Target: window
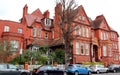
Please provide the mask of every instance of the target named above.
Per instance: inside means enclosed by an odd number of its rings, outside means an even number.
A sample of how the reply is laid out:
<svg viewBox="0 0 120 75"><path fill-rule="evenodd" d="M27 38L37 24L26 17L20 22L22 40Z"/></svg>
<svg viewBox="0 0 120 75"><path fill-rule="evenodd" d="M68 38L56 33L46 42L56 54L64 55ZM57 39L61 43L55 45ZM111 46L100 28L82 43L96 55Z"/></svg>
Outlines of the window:
<svg viewBox="0 0 120 75"><path fill-rule="evenodd" d="M5 26L4 28L4 32L9 32L10 31L10 27L9 26Z"/></svg>
<svg viewBox="0 0 120 75"><path fill-rule="evenodd" d="M101 40L103 40L103 32L101 30Z"/></svg>
<svg viewBox="0 0 120 75"><path fill-rule="evenodd" d="M38 28L38 37L42 36L41 35L41 28Z"/></svg>
<svg viewBox="0 0 120 75"><path fill-rule="evenodd" d="M79 16L79 18L78 16L79 20L85 21L85 16Z"/></svg>
<svg viewBox="0 0 120 75"><path fill-rule="evenodd" d="M7 69L7 65L3 64L0 64L0 68L1 70L6 69Z"/></svg>
<svg viewBox="0 0 120 75"><path fill-rule="evenodd" d="M9 67L9 69L17 69L17 66L10 64Z"/></svg>
<svg viewBox="0 0 120 75"><path fill-rule="evenodd" d="M37 36L36 35L36 27L33 27L33 37Z"/></svg>
<svg viewBox="0 0 120 75"><path fill-rule="evenodd" d="M81 46L81 53L83 56L84 52L84 43L82 41Z"/></svg>
<svg viewBox="0 0 120 75"><path fill-rule="evenodd" d="M89 37L89 31L88 30L90 29L86 28L86 37Z"/></svg>
<svg viewBox="0 0 120 75"><path fill-rule="evenodd" d="M107 56L106 45L103 45L103 56Z"/></svg>
<svg viewBox="0 0 120 75"><path fill-rule="evenodd" d="M45 18L45 26L51 26L51 19Z"/></svg>
<svg viewBox="0 0 120 75"><path fill-rule="evenodd" d="M80 54L80 47L79 42L76 42L76 54Z"/></svg>
<svg viewBox="0 0 120 75"><path fill-rule="evenodd" d="M12 51L17 51L19 46L19 42L16 40L12 40L11 42L10 40L11 50Z"/></svg>
<svg viewBox="0 0 120 75"><path fill-rule="evenodd" d="M82 36L82 27L80 25L79 33L80 31L80 36Z"/></svg>
<svg viewBox="0 0 120 75"><path fill-rule="evenodd" d="M85 28L83 27L82 29L83 37L85 37Z"/></svg>
<svg viewBox="0 0 120 75"><path fill-rule="evenodd" d="M108 50L110 58L112 55L112 50L111 46L108 46Z"/></svg>
<svg viewBox="0 0 120 75"><path fill-rule="evenodd" d="M22 33L22 28L18 28L18 33Z"/></svg>
<svg viewBox="0 0 120 75"><path fill-rule="evenodd" d="M48 33L45 33L45 38L48 39Z"/></svg>
<svg viewBox="0 0 120 75"><path fill-rule="evenodd" d="M117 61L119 57L118 54L114 54L114 60L116 60Z"/></svg>
<svg viewBox="0 0 120 75"><path fill-rule="evenodd" d="M90 44L86 43L86 55L89 55L89 45Z"/></svg>
<svg viewBox="0 0 120 75"><path fill-rule="evenodd" d="M92 32L92 38L94 38L94 32Z"/></svg>
<svg viewBox="0 0 120 75"><path fill-rule="evenodd" d="M52 37L54 40L54 31L52 31Z"/></svg>
<svg viewBox="0 0 120 75"><path fill-rule="evenodd" d="M79 26L76 26L75 29L75 35L79 35Z"/></svg>

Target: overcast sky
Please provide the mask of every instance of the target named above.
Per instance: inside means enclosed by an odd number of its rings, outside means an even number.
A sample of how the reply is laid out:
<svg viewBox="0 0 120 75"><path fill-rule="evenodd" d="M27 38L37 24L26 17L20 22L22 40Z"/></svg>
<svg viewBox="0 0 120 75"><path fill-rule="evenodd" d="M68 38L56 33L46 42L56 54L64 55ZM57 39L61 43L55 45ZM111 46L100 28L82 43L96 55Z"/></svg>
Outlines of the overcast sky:
<svg viewBox="0 0 120 75"><path fill-rule="evenodd" d="M0 19L6 20L19 21L19 20L22 16L23 7L24 7L26 3L28 6L28 12L31 13L38 8L42 11L40 12L43 12L47 10L49 10L51 14L51 18L53 18L54 13L55 1L57 0L0 0ZM76 0L77 4L79 5L83 5L83 6L85 10L87 15L94 20L96 16L103 14L105 17L110 27L111 27L115 30L120 34L120 22L119 24L120 20L120 0Z"/></svg>

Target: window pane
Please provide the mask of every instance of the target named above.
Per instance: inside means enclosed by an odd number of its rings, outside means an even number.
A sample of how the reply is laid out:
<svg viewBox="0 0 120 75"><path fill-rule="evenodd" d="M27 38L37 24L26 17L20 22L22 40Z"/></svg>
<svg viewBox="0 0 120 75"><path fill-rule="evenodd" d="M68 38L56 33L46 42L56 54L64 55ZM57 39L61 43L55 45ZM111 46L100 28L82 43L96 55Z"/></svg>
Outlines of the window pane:
<svg viewBox="0 0 120 75"><path fill-rule="evenodd" d="M86 55L89 55L89 45L90 44L86 43Z"/></svg>
<svg viewBox="0 0 120 75"><path fill-rule="evenodd" d="M106 47L104 44L103 49L103 56L107 56Z"/></svg>
<svg viewBox="0 0 120 75"><path fill-rule="evenodd" d="M41 35L41 28L38 28L38 37L42 36Z"/></svg>
<svg viewBox="0 0 120 75"><path fill-rule="evenodd" d="M80 47L79 42L76 42L76 54L80 54Z"/></svg>
<svg viewBox="0 0 120 75"><path fill-rule="evenodd" d="M19 46L19 42L16 40L12 40L11 42L10 40L11 50L12 51L17 51Z"/></svg>
<svg viewBox="0 0 120 75"><path fill-rule="evenodd" d="M4 32L9 32L10 28L9 26L5 26L4 28Z"/></svg>
<svg viewBox="0 0 120 75"><path fill-rule="evenodd" d="M36 34L36 27L33 27L33 35L35 38Z"/></svg>
<svg viewBox="0 0 120 75"><path fill-rule="evenodd" d="M82 41L81 46L81 53L83 56L84 52L84 43Z"/></svg>
<svg viewBox="0 0 120 75"><path fill-rule="evenodd" d="M20 28L18 28L18 33L22 33L22 29Z"/></svg>

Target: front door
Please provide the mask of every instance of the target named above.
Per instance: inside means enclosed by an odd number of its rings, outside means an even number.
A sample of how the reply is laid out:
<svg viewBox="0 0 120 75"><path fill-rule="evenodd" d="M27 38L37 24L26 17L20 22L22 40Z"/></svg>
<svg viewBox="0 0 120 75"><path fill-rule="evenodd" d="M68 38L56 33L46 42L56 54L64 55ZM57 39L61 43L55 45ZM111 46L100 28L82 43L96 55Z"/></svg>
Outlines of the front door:
<svg viewBox="0 0 120 75"><path fill-rule="evenodd" d="M98 62L99 61L98 58L98 49L97 45L93 45L93 55L94 61Z"/></svg>

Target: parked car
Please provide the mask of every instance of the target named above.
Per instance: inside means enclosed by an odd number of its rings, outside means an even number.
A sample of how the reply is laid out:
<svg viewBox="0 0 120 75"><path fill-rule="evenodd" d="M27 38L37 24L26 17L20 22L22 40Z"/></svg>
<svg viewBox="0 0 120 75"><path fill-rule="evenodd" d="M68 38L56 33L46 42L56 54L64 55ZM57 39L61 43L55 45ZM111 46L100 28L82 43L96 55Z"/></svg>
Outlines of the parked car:
<svg viewBox="0 0 120 75"><path fill-rule="evenodd" d="M41 66L35 69L33 69L33 71L32 75L67 75L67 72L65 70L61 70L58 68L51 65L45 65Z"/></svg>
<svg viewBox="0 0 120 75"><path fill-rule="evenodd" d="M90 68L92 73L96 73L99 74L99 73L108 72L108 68L101 64L94 64L96 65L91 65Z"/></svg>
<svg viewBox="0 0 120 75"><path fill-rule="evenodd" d="M112 64L108 66L109 73L110 72L120 72L120 65L114 64Z"/></svg>
<svg viewBox="0 0 120 75"><path fill-rule="evenodd" d="M90 69L89 69L83 65L81 64L69 64L66 69L68 73L68 75L71 74L77 75L82 74L91 75L91 73Z"/></svg>
<svg viewBox="0 0 120 75"><path fill-rule="evenodd" d="M0 72L1 74L8 73L12 73L12 75L30 75L30 71L26 70L21 67L15 66L17 65L2 63L4 64L0 64ZM14 73L16 74L13 74Z"/></svg>

